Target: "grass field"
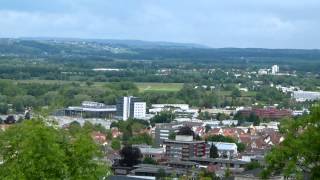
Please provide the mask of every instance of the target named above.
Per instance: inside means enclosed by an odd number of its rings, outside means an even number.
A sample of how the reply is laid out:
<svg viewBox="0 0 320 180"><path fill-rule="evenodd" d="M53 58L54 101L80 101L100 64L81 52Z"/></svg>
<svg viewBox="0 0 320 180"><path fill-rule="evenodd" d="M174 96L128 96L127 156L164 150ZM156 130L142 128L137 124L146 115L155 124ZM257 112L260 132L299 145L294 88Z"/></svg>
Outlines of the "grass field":
<svg viewBox="0 0 320 180"><path fill-rule="evenodd" d="M138 82L134 84L136 84L140 92L146 92L150 91L155 92L176 92L180 90L183 86L183 83L142 83ZM78 83L82 86L86 86L86 82L76 81L70 81L52 80L10 80L12 81L22 83L32 83L51 84L59 84ZM256 94L256 92L250 91L248 92L241 92L242 97L254 97ZM231 91L218 91L217 93L221 96L231 96ZM108 82L94 82L93 86L97 87L101 87L106 84L108 84Z"/></svg>
<svg viewBox="0 0 320 180"><path fill-rule="evenodd" d="M137 86L140 92L152 91L174 92L178 91L182 88L183 84L184 83L135 83ZM11 80L13 81L21 83L31 83L50 84L61 84L78 83L82 86L86 86L86 82L76 81L71 81L51 80ZM106 84L108 84L108 82L94 82L93 86L100 87Z"/></svg>
<svg viewBox="0 0 320 180"><path fill-rule="evenodd" d="M183 84L181 83L136 83L137 86L141 92L148 91L162 91L169 92L169 91L173 92L178 91L182 88Z"/></svg>

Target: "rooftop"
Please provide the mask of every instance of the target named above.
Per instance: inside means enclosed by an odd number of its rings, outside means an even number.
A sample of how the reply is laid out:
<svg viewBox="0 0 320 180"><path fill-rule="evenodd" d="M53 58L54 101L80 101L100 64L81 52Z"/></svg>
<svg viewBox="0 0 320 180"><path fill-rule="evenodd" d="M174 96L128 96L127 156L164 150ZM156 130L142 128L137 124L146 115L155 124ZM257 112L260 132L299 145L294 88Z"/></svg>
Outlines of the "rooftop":
<svg viewBox="0 0 320 180"><path fill-rule="evenodd" d="M232 150L237 149L237 145L234 143L218 142L207 142L210 144L214 144L217 148L219 150Z"/></svg>
<svg viewBox="0 0 320 180"><path fill-rule="evenodd" d="M190 161L203 162L218 163L234 164L245 165L243 164L248 164L248 162L246 161L241 160L237 159L230 159L214 158L205 158L197 157L193 157L189 159Z"/></svg>

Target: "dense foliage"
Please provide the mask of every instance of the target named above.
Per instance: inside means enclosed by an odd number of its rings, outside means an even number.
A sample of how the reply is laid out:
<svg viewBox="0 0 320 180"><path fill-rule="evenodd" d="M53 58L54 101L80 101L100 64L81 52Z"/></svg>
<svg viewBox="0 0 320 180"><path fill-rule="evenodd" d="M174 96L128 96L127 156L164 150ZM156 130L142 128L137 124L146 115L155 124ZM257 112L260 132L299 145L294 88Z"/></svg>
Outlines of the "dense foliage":
<svg viewBox="0 0 320 180"><path fill-rule="evenodd" d="M303 179L304 174L309 174L311 179L317 179L320 175L320 162L319 158L320 156L319 152L320 146L320 106L315 104L310 115L306 115L295 120L289 120L282 122L280 128L280 132L284 134L285 140L281 144L272 149L272 151L266 156L267 167L263 175L265 176L275 173L282 173L286 177L291 177L295 179Z"/></svg>
<svg viewBox="0 0 320 180"><path fill-rule="evenodd" d="M59 129L46 125L46 123L40 120L33 119L13 126L4 132L0 132L0 155L3 159L3 164L0 165L0 179L98 179L108 175L108 167L100 160L101 154L98 147L91 138L88 132L83 129L76 133L72 134L65 130Z"/></svg>
<svg viewBox="0 0 320 180"><path fill-rule="evenodd" d="M135 165L140 163L141 161L142 155L140 149L136 147L132 147L131 145L127 145L120 150L120 154L122 158L120 162L120 163L122 166L131 167Z"/></svg>

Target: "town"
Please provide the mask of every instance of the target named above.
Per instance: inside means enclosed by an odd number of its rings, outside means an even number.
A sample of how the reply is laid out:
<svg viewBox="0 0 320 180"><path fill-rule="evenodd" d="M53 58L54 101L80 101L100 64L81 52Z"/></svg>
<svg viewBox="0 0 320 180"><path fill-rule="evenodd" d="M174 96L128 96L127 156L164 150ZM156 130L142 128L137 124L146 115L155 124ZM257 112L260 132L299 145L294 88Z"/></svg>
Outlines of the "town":
<svg viewBox="0 0 320 180"><path fill-rule="evenodd" d="M222 0L187 1L183 0L106 0L0 0L0 180L189 180L320 180L320 55L320 0Z"/></svg>
<svg viewBox="0 0 320 180"><path fill-rule="evenodd" d="M90 133L93 140L99 145L103 152L103 160L111 166L112 174L111 178L125 177L154 179L163 177L191 177L195 179L206 174L213 178L258 179L265 165L266 156L272 148L280 144L285 138L279 129L280 123L286 119L294 118L309 114L310 102L314 102L320 99L320 92L303 91L299 86L286 86L270 83L270 87L287 96L293 101L295 105L303 104L302 108L281 107L278 103L261 105L254 101L252 105L235 103L228 105L217 107L202 106L198 107L188 104L151 104L145 101L145 97L127 96L119 97L114 104L105 104L100 102L86 101L52 111L47 118L60 128L72 131L78 127L92 127ZM13 125L40 116L38 111L33 112L32 107L26 107L23 114L8 113L0 116L1 121L0 128L5 131ZM252 77L255 73L261 76L291 76L279 72L279 66L274 64L270 70L259 69L257 73L251 72ZM237 101L241 93L247 93L252 87L239 87L231 92L232 102ZM196 91L207 88L211 91L218 91L215 86L199 85L191 87ZM282 174L277 174L270 178L277 179L283 179ZM254 80L255 86L261 86L260 82ZM16 112L11 109L6 112Z"/></svg>

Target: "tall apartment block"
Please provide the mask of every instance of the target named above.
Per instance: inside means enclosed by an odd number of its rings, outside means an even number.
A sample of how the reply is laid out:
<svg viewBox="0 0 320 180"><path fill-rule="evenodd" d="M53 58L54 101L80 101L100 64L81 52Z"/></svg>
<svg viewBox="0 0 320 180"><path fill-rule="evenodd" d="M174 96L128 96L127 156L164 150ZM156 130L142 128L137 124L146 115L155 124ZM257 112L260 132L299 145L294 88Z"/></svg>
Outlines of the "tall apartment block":
<svg viewBox="0 0 320 180"><path fill-rule="evenodd" d="M143 102L143 100L137 97L129 96L127 97L123 97L118 100L117 105L117 111L116 116L121 119L123 120L127 120L129 118L135 118L139 119L140 118L144 118L146 115L146 102Z"/></svg>
<svg viewBox="0 0 320 180"><path fill-rule="evenodd" d="M205 141L194 141L192 136L185 136L177 135L175 140L164 140L163 142L166 153L166 157L170 159L188 160L188 159L192 158L201 157L208 157L209 155L209 148L206 143Z"/></svg>

